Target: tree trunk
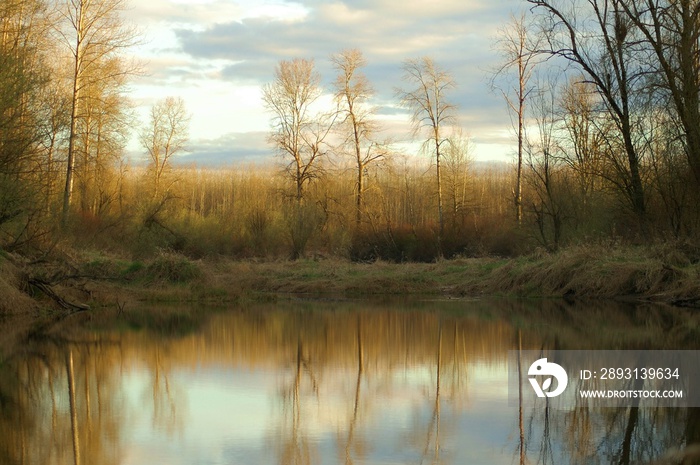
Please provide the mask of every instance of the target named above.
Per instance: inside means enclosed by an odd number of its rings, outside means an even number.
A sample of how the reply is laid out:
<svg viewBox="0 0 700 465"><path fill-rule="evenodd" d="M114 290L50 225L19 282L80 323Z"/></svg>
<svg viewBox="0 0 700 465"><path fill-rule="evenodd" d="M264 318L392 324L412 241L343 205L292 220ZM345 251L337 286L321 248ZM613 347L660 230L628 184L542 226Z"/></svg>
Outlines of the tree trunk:
<svg viewBox="0 0 700 465"><path fill-rule="evenodd" d="M356 205L356 228L359 229L362 219L363 194L364 186L364 166L360 158L359 151L358 147L358 169L357 182Z"/></svg>
<svg viewBox="0 0 700 465"><path fill-rule="evenodd" d="M71 203L74 180L75 154L75 149L77 134L77 107L79 91L78 82L79 64L76 58L74 77L73 94L71 106L70 128L69 139L66 174L66 181L63 196L62 222L65 227Z"/></svg>
<svg viewBox="0 0 700 465"><path fill-rule="evenodd" d="M436 170L437 186L438 208L438 219L439 225L437 242L438 250L437 257L442 258L442 244L444 232L444 219L443 212L442 189L441 166L440 144L438 128L436 126L435 131L436 155Z"/></svg>
<svg viewBox="0 0 700 465"><path fill-rule="evenodd" d="M518 140L518 154L516 188L515 196L516 218L518 225L522 225L522 217L523 213L522 202L522 175L523 153L524 131L525 88L526 78L523 57L523 45L521 41L521 52L518 58L518 77L519 81L518 100L518 132L517 136Z"/></svg>
<svg viewBox="0 0 700 465"><path fill-rule="evenodd" d="M78 8L75 27L76 27L76 38L74 54L73 84L72 91L69 142L66 173L66 180L63 197L62 220L63 225L65 227L71 204L74 180L75 156L75 152L77 133L78 107L81 87L80 83L83 53L83 9L81 3Z"/></svg>

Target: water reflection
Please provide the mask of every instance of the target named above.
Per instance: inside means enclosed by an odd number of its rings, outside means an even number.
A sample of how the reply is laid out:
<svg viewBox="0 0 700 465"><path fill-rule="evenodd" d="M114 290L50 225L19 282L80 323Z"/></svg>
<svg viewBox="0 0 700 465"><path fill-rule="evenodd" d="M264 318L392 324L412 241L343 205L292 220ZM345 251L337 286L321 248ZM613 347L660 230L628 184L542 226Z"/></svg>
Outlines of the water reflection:
<svg viewBox="0 0 700 465"><path fill-rule="evenodd" d="M174 327L172 335L146 329L137 331L84 329L29 344L21 353L11 354L0 367L0 464L182 464L205 463L315 464L464 463L505 464L605 464L692 463L662 458L669 452L700 441L700 411L696 409L519 409L507 405L507 353L512 349L653 348L697 349L697 316L685 310L613 305L592 307L555 302L411 302L303 302L233 309L216 315L193 332Z"/></svg>

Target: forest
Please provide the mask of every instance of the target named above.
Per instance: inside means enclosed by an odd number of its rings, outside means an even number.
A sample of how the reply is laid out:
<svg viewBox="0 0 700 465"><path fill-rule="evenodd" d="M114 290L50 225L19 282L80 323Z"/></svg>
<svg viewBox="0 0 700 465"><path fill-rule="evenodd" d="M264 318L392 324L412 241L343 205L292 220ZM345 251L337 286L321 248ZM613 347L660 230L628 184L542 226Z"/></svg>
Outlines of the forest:
<svg viewBox="0 0 700 465"><path fill-rule="evenodd" d="M511 165L475 161L467 128L459 128L450 92L460 79L429 57L407 58L403 65L404 79L396 84L396 100L412 118L417 154L382 136L381 120L374 113L372 84L362 70L367 63L360 50L348 48L327 58L337 74L325 89L312 58L290 57L280 60L263 89L263 103L270 113L269 149L277 154L276 164L206 168L177 162L187 149L189 114L182 97L173 96L153 104L148 121L138 122L128 95L129 81L141 71L128 52L138 41L138 32L124 20L125 0L4 0L0 6L0 245L5 252L40 257L65 248L87 249L142 260L166 251L192 258L279 259L325 256L360 261L427 262L458 257L514 257L540 250L546 253L581 244L650 245L672 242L695 245L700 217L700 80L698 50L700 4L688 1L593 0L585 2L527 0L525 14L513 16L494 40L502 64L488 77L495 94L503 98L512 115L514 157ZM128 158L125 145L136 132L146 163Z"/></svg>

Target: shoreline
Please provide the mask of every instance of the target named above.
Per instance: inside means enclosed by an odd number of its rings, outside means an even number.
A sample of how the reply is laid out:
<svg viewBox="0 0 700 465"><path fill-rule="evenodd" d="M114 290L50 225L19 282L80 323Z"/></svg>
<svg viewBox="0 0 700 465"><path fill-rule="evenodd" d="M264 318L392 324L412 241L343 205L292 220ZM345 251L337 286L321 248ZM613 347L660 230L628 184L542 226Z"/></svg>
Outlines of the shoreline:
<svg viewBox="0 0 700 465"><path fill-rule="evenodd" d="M422 295L448 298L493 297L581 300L629 300L693 307L700 307L700 254L678 248L623 247L587 246L568 247L556 253L539 253L513 258L484 257L443 260L433 263L357 263L346 260L325 258L290 261L237 261L224 258L192 260L180 254L165 252L150 260L131 260L94 253L75 254L39 264L22 263L22 257L5 256L0 267L0 315L88 311L103 308L132 307L138 303L234 303L244 301L268 301L289 296L359 298L373 296Z"/></svg>
<svg viewBox="0 0 700 465"><path fill-rule="evenodd" d="M292 261L236 261L224 258L192 260L178 254L164 253L150 260L136 261L96 253L66 254L40 264L9 255L0 256L0 355L8 356L35 340L62 336L88 322L110 322L132 328L146 327L159 330L193 326L208 315L230 306L282 302L297 299L332 300L410 297L422 299L524 299L545 302L575 303L596 306L612 301L687 307L691 312L700 307L700 258L671 247L667 250L639 247L580 246L566 249L554 254L542 253L513 258L482 257L445 260L434 263L356 263L339 259L307 259ZM68 309L33 283L43 283L54 295L73 306Z"/></svg>

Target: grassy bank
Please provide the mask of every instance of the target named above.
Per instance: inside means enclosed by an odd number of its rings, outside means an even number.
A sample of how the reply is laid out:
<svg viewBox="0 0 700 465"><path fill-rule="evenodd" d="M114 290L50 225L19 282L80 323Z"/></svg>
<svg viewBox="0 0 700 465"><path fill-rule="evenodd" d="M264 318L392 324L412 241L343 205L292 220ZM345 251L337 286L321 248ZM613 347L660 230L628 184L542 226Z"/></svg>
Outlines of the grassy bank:
<svg viewBox="0 0 700 465"><path fill-rule="evenodd" d="M193 261L179 254L163 253L150 261L133 261L103 255L72 252L52 261L30 263L18 257L4 256L0 268L0 313L5 314L39 314L53 309L80 310L82 306L119 308L137 301L162 302L231 302L243 300L268 300L290 295L357 297L372 295L432 295L449 297L480 296L498 296L581 299L639 299L694 306L700 304L700 249L685 244L652 248L589 246L570 247L555 254L543 253L508 259L490 257L448 260L432 263L356 263L339 260L310 260L259 262L221 259Z"/></svg>
<svg viewBox="0 0 700 465"><path fill-rule="evenodd" d="M429 294L453 297L476 296L498 296L581 299L633 299L657 301L676 304L693 305L700 303L700 251L689 248L669 246L665 249L635 248L614 249L601 246L582 246L567 249L555 254L535 254L513 259L483 258L448 260L430 264L407 263L397 264L378 262L367 264L333 261L306 261L271 263L251 263L233 262L221 264L216 275L220 283L229 283L242 291L355 296L374 294Z"/></svg>
<svg viewBox="0 0 700 465"><path fill-rule="evenodd" d="M489 257L449 260L432 263L358 263L330 259L262 262L215 259L193 261L179 254L163 253L149 261L133 261L97 254L73 253L52 261L31 264L16 257L5 256L0 267L0 311L5 314L12 313L40 312L42 308L61 307L56 295L68 303L96 307L118 307L138 301L163 302L230 302L242 300L269 300L288 295L359 297L370 295L432 295L449 297L480 296L498 296L581 299L639 299L694 306L700 304L700 249L686 244L655 247L612 247L599 245L571 247L554 254L542 253L507 259ZM50 295L40 284L44 282L55 295Z"/></svg>

